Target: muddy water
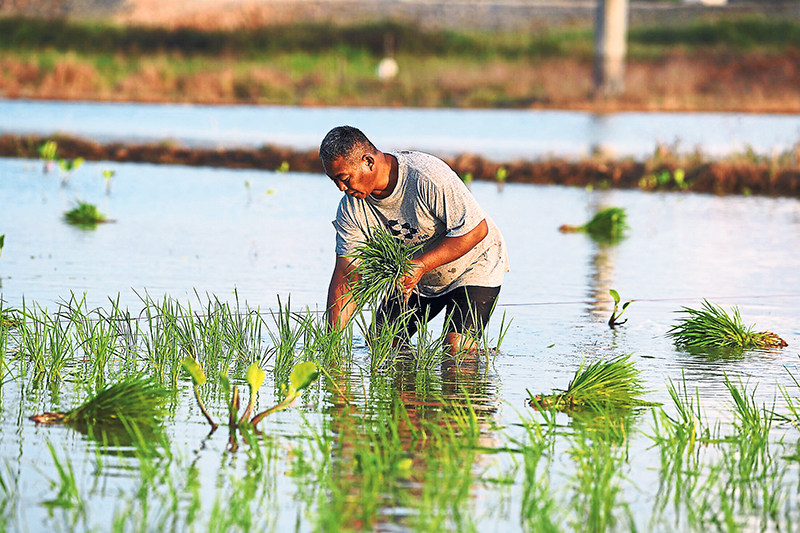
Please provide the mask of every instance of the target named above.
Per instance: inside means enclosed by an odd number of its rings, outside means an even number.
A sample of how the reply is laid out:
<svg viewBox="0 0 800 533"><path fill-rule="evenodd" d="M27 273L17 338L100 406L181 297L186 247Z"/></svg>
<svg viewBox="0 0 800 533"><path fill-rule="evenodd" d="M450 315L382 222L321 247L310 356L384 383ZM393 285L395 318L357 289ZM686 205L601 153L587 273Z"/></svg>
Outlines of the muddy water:
<svg viewBox="0 0 800 533"><path fill-rule="evenodd" d="M364 129L381 149L418 149L444 156L471 153L499 161L548 157L582 157L599 148L617 156L643 158L652 154L659 143L673 145L682 153L698 149L711 156L725 156L751 147L759 154L786 151L800 141L800 116L720 113L619 113L604 115L566 111L432 109L316 108L253 106L216 106L0 100L0 133L69 134L103 142L114 140L176 141L187 145L248 147L270 144L302 149L317 149L319 141L330 128L343 124L351 124Z"/></svg>
<svg viewBox="0 0 800 533"><path fill-rule="evenodd" d="M501 193L494 184L473 183L473 193L505 234L511 262L491 334L496 337L502 311L513 321L495 363L474 374L440 371L432 388L455 398L465 386L486 420L514 431L528 389L537 393L565 387L582 359L631 353L652 394L648 398L670 408L665 382L685 375L690 387L699 387L711 420L730 420L724 373L758 385L757 400L771 402L777 392L776 383L791 384L784 367L799 372L800 332L800 202L794 199L734 198L687 194L651 194L634 191L589 191L548 186L507 185ZM293 309L322 307L334 257L332 220L340 193L323 176L125 164L86 163L62 186L57 171L45 175L37 161L0 160L0 234L6 235L0 263L3 299L13 307L32 300L49 308L71 292L86 292L91 306L107 305L107 298L119 296L123 304L138 310L136 291L190 300L196 291L231 300L235 289L252 306L265 310L291 295ZM92 443L69 429L36 427L25 418L35 412L68 406L80 391L26 390L11 379L0 391L0 455L23 482L19 505L31 530L54 525L42 503L54 495L52 480L57 478L45 442L52 442L59 455L72 457L91 515L85 526L107 524L120 500L115 494L134 490L136 483L130 472L98 474ZM790 345L784 350L694 354L675 348L665 335L681 306L699 307L703 297L726 308L737 305L746 323L779 333ZM200 480L208 505L215 500L214 483L224 460L225 437L204 440L207 431L186 387L167 431L180 456L201 458ZM631 439L627 474L638 483L626 493L637 524L646 529L657 478L652 467L658 460L646 437ZM474 492L475 519L482 531L517 531L520 481L503 490L481 484ZM618 245L600 246L581 234L560 234L560 224L582 224L600 205L625 207L632 230ZM78 198L95 204L114 221L89 232L66 225L60 217ZM301 505L294 497L295 477L278 477L276 531L294 528ZM305 423L323 424L329 411L307 407L304 419L290 409L264 427L291 440ZM369 412L372 402L389 401L379 393L381 378L364 378L353 370L351 400ZM612 305L608 290L613 288L633 303L626 312L629 322L612 332L606 324ZM427 392L412 377L394 384L408 405L425 400ZM474 468L502 468L509 459L480 455ZM484 445L503 446L505 433L486 430ZM355 358L362 368L370 367L363 341L357 340ZM102 175L103 169L116 170L108 194ZM775 429L796 440L796 429ZM211 409L223 413L224 405L218 398ZM504 501L512 511L498 513ZM302 531L313 527L301 519Z"/></svg>

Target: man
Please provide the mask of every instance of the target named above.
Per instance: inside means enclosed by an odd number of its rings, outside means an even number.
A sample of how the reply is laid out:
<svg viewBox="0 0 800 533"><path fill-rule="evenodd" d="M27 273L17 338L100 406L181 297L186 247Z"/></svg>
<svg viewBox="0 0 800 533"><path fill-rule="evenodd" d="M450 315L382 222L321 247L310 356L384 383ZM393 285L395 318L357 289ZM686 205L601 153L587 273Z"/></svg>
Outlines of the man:
<svg viewBox="0 0 800 533"><path fill-rule="evenodd" d="M408 246L423 245L414 260L411 273L401 280L403 296L415 314L407 332L410 338L416 331L416 321L433 317L443 309L451 316L445 337L452 353L471 348L470 339L481 333L488 321L508 266L505 243L493 221L485 214L461 180L447 164L434 156L418 152L381 153L360 130L349 126L341 126L330 130L320 145L320 156L326 174L345 195L340 202L334 225L336 229L336 261L328 293L327 318L331 328L345 327L355 310L355 304L347 295L354 277L352 261L347 256L370 237L370 228L383 227ZM399 313L399 302L385 302L378 316L383 320L393 320Z"/></svg>

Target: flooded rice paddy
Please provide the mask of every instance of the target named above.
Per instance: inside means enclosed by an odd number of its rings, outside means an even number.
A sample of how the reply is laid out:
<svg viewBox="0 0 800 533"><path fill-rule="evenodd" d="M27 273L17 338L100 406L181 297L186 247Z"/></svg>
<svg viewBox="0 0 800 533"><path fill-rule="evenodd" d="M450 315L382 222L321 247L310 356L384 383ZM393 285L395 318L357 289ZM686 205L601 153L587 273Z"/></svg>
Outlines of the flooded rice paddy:
<svg viewBox="0 0 800 533"><path fill-rule="evenodd" d="M44 174L38 160L0 160L0 234L6 234L0 264L3 306L26 309L47 326L5 324L0 331L0 526L11 531L61 530L478 531L786 531L800 523L800 430L791 421L800 390L791 377L800 375L800 202L794 199L583 190L549 186L472 184L473 192L504 233L512 261L488 337L499 338L502 313L511 322L498 353L487 362L416 369L408 362L376 370L359 329L355 329L352 350L324 351L315 332L334 259L332 220L340 194L323 175L85 162L64 185L57 171ZM37 426L28 416L75 407L100 386L140 371L157 376L177 390L161 429L145 436L99 435L63 426ZM232 441L226 426L211 434L178 360L196 353L210 378L200 394L216 422L225 422L229 411L217 375L226 368L247 399L244 373L251 361L266 360L267 379L259 391L257 410L279 402L288 359L317 361L326 370L294 406L264 419L257 434L245 431ZM630 354L655 406L632 411L549 416L524 406L528 394L565 389L581 362ZM780 334L790 345L785 349L692 351L676 348L666 334L683 306L700 307L703 297L727 309L737 305L745 323ZM582 234L559 234L560 224L582 224L601 206L625 207L631 230L617 245L600 245ZM66 224L61 217L79 199L95 204L114 221L86 231ZM613 331L606 323L613 307L609 289L634 302L624 313L629 322ZM279 302L299 314L289 320L298 340L277 325ZM737 412L725 376L749 402ZM679 388L684 417L668 391L670 379ZM102 170L116 171L108 191Z"/></svg>
<svg viewBox="0 0 800 533"><path fill-rule="evenodd" d="M628 113L594 114L585 112L549 110L358 108L268 106L237 106L0 100L0 133L51 135L61 133L101 142L147 142L167 140L189 146L241 147L250 148L268 144L304 150L317 148L319 141L330 128L343 124L358 124L380 148L391 150L415 149L448 156L470 153L498 161L519 159L530 160L548 157L584 158L598 149L615 156L642 159L652 155L657 145L670 145L680 152L690 152L697 149L712 157L724 157L750 148L759 154L780 153L793 148L800 138L800 116L789 114L694 113Z"/></svg>

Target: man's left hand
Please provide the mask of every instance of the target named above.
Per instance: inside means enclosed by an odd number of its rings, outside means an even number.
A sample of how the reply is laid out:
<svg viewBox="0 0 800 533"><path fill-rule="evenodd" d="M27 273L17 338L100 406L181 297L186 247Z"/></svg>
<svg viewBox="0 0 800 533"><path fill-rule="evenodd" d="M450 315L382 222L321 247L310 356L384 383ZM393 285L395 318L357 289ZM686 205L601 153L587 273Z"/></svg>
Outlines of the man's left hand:
<svg viewBox="0 0 800 533"><path fill-rule="evenodd" d="M401 288L404 300L404 301L408 301L413 290L417 285L422 277L427 271L426 266L423 262L415 258L412 262L412 267L408 275L407 275L400 280Z"/></svg>

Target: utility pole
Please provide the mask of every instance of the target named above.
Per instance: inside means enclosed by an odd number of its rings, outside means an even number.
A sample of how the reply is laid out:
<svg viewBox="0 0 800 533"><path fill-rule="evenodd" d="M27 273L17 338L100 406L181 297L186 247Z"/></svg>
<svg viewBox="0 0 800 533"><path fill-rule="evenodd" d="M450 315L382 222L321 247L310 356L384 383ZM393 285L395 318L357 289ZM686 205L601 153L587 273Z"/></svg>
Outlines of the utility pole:
<svg viewBox="0 0 800 533"><path fill-rule="evenodd" d="M628 0L598 0L595 21L595 44L594 77L595 93L599 96L610 96L619 94L624 91L624 80L628 10Z"/></svg>

